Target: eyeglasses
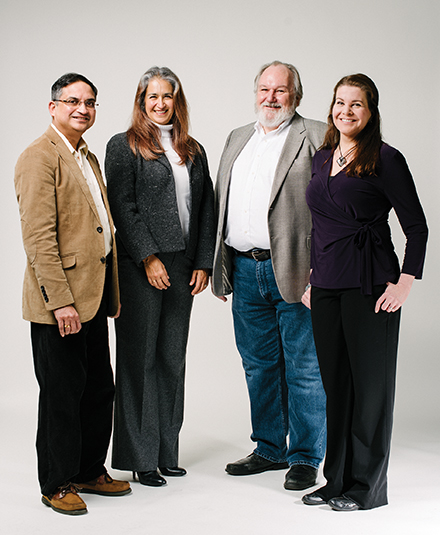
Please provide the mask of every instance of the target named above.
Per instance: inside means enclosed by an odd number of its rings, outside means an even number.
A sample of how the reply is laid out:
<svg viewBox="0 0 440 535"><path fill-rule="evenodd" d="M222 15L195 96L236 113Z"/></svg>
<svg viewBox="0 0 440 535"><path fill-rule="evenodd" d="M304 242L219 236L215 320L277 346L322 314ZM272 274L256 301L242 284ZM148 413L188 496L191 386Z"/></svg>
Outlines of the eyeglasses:
<svg viewBox="0 0 440 535"><path fill-rule="evenodd" d="M69 99L54 99L53 101L66 103L65 104L68 106L72 108L78 108L80 107L83 102L85 106L85 107L89 109L94 109L99 105L95 100L91 99L81 101L75 98L71 98Z"/></svg>

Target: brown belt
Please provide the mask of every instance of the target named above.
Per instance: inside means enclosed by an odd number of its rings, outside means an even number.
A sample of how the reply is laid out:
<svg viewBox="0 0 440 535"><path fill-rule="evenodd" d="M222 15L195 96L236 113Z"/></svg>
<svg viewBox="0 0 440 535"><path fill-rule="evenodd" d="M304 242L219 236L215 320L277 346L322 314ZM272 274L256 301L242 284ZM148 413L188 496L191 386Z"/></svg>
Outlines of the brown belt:
<svg viewBox="0 0 440 535"><path fill-rule="evenodd" d="M253 259L257 261L265 261L271 258L271 254L270 250L256 249L255 249L248 251L244 252L236 250L235 251L236 254L242 256Z"/></svg>

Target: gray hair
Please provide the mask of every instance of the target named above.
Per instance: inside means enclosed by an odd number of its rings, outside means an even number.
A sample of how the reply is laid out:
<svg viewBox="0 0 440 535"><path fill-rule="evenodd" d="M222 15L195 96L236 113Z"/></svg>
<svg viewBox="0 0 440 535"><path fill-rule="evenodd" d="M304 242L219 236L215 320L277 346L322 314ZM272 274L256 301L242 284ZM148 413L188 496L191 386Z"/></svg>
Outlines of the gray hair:
<svg viewBox="0 0 440 535"><path fill-rule="evenodd" d="M275 61L263 65L255 78L254 83L254 92L257 93L258 84L262 74L268 68L272 66L277 66L281 65L285 67L289 70L293 87L295 98L295 103L298 107L303 96L303 89L299 73L297 69L291 64L286 63L275 60Z"/></svg>
<svg viewBox="0 0 440 535"><path fill-rule="evenodd" d="M169 82L172 87L173 91L173 95L175 95L179 89L180 85L178 77L167 67L161 67L153 66L145 72L142 76L140 80L138 89L139 93L143 93L147 88L150 81L154 78L159 78Z"/></svg>

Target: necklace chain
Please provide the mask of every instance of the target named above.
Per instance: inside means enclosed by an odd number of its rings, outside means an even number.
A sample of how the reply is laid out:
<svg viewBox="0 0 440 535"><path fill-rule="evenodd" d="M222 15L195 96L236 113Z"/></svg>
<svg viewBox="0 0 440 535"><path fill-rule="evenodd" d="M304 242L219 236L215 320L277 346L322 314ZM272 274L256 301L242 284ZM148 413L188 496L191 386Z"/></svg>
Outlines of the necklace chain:
<svg viewBox="0 0 440 535"><path fill-rule="evenodd" d="M347 164L347 157L356 149L356 145L349 150L344 156L342 153L342 152L340 144L338 146L340 154L340 156L336 161L339 166L342 167Z"/></svg>

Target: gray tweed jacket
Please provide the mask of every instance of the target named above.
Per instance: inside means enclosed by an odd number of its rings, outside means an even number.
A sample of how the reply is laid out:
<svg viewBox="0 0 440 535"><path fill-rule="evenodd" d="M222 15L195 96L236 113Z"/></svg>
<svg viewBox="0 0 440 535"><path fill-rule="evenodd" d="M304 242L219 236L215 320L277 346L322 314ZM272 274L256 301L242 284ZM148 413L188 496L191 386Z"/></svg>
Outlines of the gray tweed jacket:
<svg viewBox="0 0 440 535"><path fill-rule="evenodd" d="M305 200L305 190L311 178L311 166L313 155L322 142L327 126L322 122L306 119L295 112L290 129L280 156L273 183L267 217L269 230L271 254L277 285L285 302L299 302L309 278L310 266L311 216ZM217 296L227 295L233 291L232 276L232 252L224 242L224 231L227 212L227 202L232 168L236 159L255 131L253 123L234 130L229 136L225 145L218 170L215 197L218 219L216 247L214 257L213 280L213 291Z"/></svg>
<svg viewBox="0 0 440 535"><path fill-rule="evenodd" d="M204 148L200 146L202 152L195 157L195 161L187 163L190 179L191 206L188 244L184 242L178 211L174 179L171 166L167 158L163 154L156 160L146 160L138 155L134 155L129 146L126 133L121 133L116 135L108 142L105 161L105 170L109 203L119 238L130 256L138 265L149 255L164 252L175 252L185 250L187 256L193 260L193 269L212 269L215 232L213 197L213 189Z"/></svg>

